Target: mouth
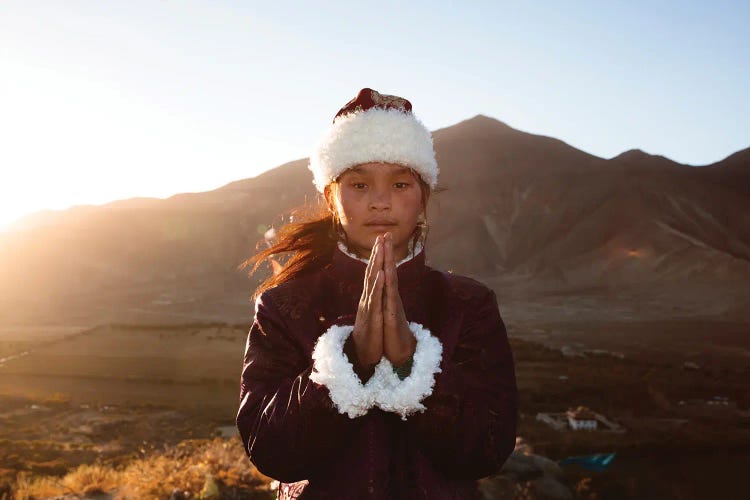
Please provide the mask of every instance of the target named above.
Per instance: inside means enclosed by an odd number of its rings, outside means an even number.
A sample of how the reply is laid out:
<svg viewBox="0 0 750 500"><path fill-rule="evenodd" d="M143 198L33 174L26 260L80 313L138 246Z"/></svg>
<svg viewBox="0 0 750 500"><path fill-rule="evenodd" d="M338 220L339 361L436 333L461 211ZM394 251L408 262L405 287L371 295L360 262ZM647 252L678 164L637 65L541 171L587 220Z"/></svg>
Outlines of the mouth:
<svg viewBox="0 0 750 500"><path fill-rule="evenodd" d="M363 225L370 226L383 227L392 226L396 225L396 221L390 219L384 218L375 218L368 221Z"/></svg>

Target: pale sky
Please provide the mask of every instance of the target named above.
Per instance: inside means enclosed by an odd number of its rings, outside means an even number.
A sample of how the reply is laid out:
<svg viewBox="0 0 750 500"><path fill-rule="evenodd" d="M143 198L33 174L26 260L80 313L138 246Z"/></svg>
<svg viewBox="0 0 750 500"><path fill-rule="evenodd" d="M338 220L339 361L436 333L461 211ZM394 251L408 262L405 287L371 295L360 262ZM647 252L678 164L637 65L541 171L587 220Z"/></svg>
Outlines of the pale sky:
<svg viewBox="0 0 750 500"><path fill-rule="evenodd" d="M364 87L409 98L418 117L433 131L481 113L528 132L556 137L579 149L607 159L633 147L691 165L710 164L750 145L750 1L694 1L396 2L102 1L1 1L0 6L0 227L29 212L143 196L164 198L177 193L207 191L308 155L338 109Z"/></svg>

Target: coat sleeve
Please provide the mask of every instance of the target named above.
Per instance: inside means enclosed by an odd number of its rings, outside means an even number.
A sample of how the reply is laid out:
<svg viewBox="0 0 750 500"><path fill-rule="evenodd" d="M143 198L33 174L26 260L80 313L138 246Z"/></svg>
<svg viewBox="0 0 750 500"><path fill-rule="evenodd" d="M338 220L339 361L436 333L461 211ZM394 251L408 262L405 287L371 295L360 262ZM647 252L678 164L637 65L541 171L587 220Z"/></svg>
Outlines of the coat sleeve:
<svg viewBox="0 0 750 500"><path fill-rule="evenodd" d="M362 423L358 417L367 413L374 403L375 378L369 386L361 383L343 352L343 343L352 327L333 325L318 339L311 359L292 338L286 324L267 291L258 296L254 320L247 337L242 371L239 408L236 417L236 422L246 453L260 472L283 482L294 482L312 477L317 466L327 463L327 458L343 449L350 437Z"/></svg>
<svg viewBox="0 0 750 500"><path fill-rule="evenodd" d="M505 325L500 315L495 292L489 289L477 302L467 309L456 348L450 358L442 357L431 393L418 404L424 407L410 415L405 424L418 443L419 448L445 476L460 479L480 478L498 472L515 447L518 401L514 362L508 339Z"/></svg>

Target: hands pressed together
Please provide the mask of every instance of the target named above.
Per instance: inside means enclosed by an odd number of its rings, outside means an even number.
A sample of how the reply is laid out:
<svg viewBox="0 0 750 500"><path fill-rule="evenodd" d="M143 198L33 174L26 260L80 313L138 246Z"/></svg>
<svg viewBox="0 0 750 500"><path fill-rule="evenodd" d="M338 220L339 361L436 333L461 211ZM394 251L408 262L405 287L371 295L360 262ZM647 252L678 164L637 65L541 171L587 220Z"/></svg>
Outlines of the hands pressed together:
<svg viewBox="0 0 750 500"><path fill-rule="evenodd" d="M371 367L377 364L384 355L397 368L407 361L415 352L417 341L408 324L398 289L398 277L393 248L392 233L388 232L377 237L372 249L368 265L365 272L363 291L359 303L354 328L352 333L358 359L364 366Z"/></svg>

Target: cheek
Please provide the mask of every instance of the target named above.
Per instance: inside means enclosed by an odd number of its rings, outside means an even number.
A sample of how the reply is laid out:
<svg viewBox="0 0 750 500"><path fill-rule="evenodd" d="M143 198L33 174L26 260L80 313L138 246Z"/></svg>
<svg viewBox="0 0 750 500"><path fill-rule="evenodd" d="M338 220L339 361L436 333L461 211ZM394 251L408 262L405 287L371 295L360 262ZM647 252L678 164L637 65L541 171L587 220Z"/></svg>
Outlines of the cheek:
<svg viewBox="0 0 750 500"><path fill-rule="evenodd" d="M415 220L417 219L422 210L421 205L421 193L418 189L407 197L404 201L404 211L409 214L409 217Z"/></svg>
<svg viewBox="0 0 750 500"><path fill-rule="evenodd" d="M361 203L355 196L342 191L339 201L339 212L342 223L346 225L356 223L360 218L360 212L362 212Z"/></svg>

